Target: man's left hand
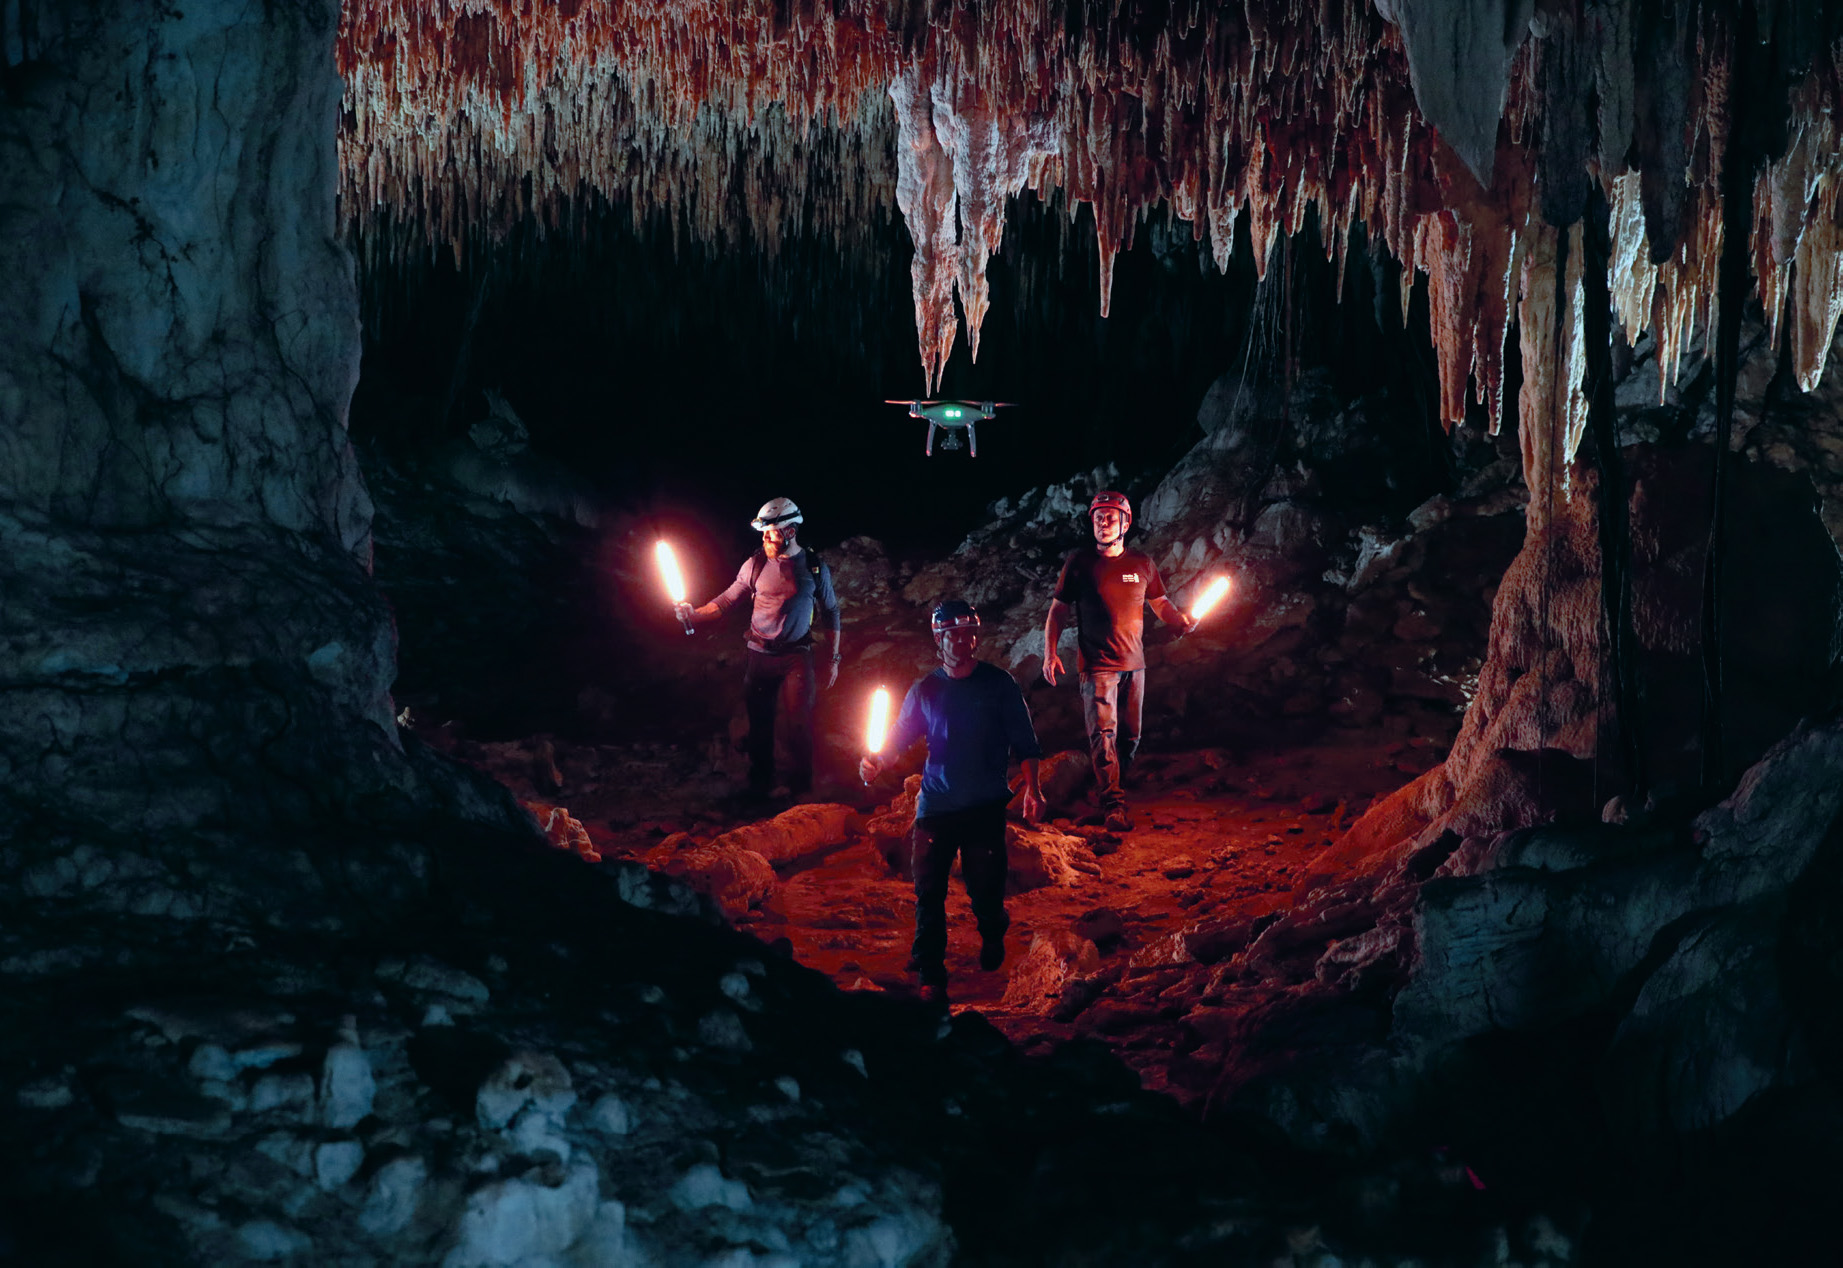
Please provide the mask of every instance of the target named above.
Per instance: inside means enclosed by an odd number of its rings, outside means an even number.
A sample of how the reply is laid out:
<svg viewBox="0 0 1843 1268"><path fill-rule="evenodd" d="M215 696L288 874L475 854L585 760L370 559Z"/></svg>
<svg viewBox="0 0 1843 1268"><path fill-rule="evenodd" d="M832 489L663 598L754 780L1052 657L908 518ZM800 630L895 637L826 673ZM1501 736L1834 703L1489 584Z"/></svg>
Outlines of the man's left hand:
<svg viewBox="0 0 1843 1268"><path fill-rule="evenodd" d="M1046 808L1045 800L1039 788L1026 787L1024 791L1023 808L1023 816L1027 822L1040 822Z"/></svg>
<svg viewBox="0 0 1843 1268"><path fill-rule="evenodd" d="M839 671L839 662L836 658L828 662L827 667L822 676L820 686L826 690L836 685Z"/></svg>

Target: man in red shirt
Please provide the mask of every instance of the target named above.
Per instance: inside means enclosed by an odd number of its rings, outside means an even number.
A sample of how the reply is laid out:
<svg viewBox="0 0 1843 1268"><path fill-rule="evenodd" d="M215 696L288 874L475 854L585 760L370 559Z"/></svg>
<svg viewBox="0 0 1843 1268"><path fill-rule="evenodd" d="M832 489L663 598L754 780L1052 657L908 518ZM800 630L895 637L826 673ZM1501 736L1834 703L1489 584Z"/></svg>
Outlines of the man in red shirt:
<svg viewBox="0 0 1843 1268"><path fill-rule="evenodd" d="M1054 592L1045 627L1044 677L1053 687L1064 670L1056 645L1072 611L1078 626L1078 676L1092 765L1106 826L1111 831L1129 831L1132 826L1119 780L1135 755L1139 743L1145 684L1143 609L1149 603L1158 618L1187 632L1197 623L1170 602L1154 562L1144 552L1126 548L1124 539L1131 522L1131 506L1125 495L1111 490L1097 493L1089 506L1095 545L1075 550L1065 561Z"/></svg>

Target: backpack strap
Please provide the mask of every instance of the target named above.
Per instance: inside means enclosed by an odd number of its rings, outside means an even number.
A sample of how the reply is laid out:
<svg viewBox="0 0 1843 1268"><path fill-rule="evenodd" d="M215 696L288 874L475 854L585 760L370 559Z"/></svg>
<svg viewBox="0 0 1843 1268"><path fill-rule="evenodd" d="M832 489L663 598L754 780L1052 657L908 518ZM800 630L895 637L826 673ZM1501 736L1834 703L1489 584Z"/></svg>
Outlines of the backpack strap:
<svg viewBox="0 0 1843 1268"><path fill-rule="evenodd" d="M766 553L758 549L751 557L751 570L749 578L749 586L752 594L757 587L762 571L766 568L767 560ZM806 566L813 579L816 594L820 583L823 564L817 554L809 548L804 548L802 556L806 562Z"/></svg>

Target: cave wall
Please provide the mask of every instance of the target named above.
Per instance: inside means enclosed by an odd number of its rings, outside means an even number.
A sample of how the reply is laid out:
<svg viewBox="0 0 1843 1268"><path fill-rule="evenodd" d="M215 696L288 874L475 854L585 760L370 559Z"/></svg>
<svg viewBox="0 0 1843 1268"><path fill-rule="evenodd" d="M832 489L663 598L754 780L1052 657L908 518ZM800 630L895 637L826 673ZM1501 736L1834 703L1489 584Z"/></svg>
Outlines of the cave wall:
<svg viewBox="0 0 1843 1268"><path fill-rule="evenodd" d="M337 796L353 753L395 746L388 691L395 658L389 616L369 580L371 508L346 439L346 411L359 367L359 317L351 257L335 238L336 130L341 87L333 61L335 0L252 6L233 0L201 0L180 10L150 0L115 0L89 5L27 6L31 21L8 32L0 124L0 169L9 174L0 205L0 534L8 544L0 556L0 779L8 818L68 817L122 827L215 822L293 810Z"/></svg>

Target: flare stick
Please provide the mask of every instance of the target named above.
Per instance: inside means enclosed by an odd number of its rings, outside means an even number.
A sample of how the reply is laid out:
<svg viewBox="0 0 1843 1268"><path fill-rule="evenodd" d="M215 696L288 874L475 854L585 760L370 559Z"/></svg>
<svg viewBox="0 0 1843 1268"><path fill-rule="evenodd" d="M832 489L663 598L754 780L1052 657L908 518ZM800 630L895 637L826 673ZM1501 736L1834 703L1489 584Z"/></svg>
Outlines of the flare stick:
<svg viewBox="0 0 1843 1268"><path fill-rule="evenodd" d="M879 754L883 746L887 734L890 706L890 696L887 689L878 687L871 698L866 741L866 751L871 754Z"/></svg>
<svg viewBox="0 0 1843 1268"><path fill-rule="evenodd" d="M1193 607L1191 615L1195 620L1202 620L1228 593L1232 584L1227 576L1218 576L1209 585Z"/></svg>
<svg viewBox="0 0 1843 1268"><path fill-rule="evenodd" d="M663 583L670 599L676 605L686 602L687 590L674 553L669 543L660 539L656 544L655 552ZM680 619L687 636L693 633L693 627L689 619Z"/></svg>

